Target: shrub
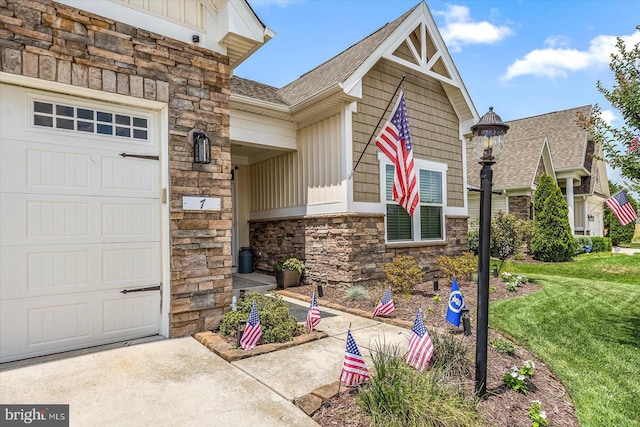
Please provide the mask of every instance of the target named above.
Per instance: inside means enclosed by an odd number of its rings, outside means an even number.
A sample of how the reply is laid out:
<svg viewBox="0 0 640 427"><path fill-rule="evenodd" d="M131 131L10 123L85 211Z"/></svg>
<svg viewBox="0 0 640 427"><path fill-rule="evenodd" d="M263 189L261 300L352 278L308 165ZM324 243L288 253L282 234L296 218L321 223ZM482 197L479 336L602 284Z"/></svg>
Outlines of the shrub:
<svg viewBox="0 0 640 427"><path fill-rule="evenodd" d="M369 293L367 289L362 286L354 286L350 287L345 291L346 297L349 301L363 301L369 299Z"/></svg>
<svg viewBox="0 0 640 427"><path fill-rule="evenodd" d="M431 369L436 369L447 378L471 378L472 370L472 364L469 359L469 353L468 348L464 341L457 338L450 334L434 333L430 334L434 348L434 353L430 362Z"/></svg>
<svg viewBox="0 0 640 427"><path fill-rule="evenodd" d="M550 262L562 262L571 259L573 252L573 239L568 218L568 206L559 188L550 176L542 175L535 193L534 209L536 213L534 224L534 233L531 244L531 253L535 259ZM539 201L539 193L543 201Z"/></svg>
<svg viewBox="0 0 640 427"><path fill-rule="evenodd" d="M576 255L587 252L587 250L590 252L594 252L593 247L592 238L589 236L574 236L574 242L573 251L574 255Z"/></svg>
<svg viewBox="0 0 640 427"><path fill-rule="evenodd" d="M611 252L612 248L612 240L607 237L592 237L592 252Z"/></svg>
<svg viewBox="0 0 640 427"><path fill-rule="evenodd" d="M474 255L478 255L479 251L479 221L476 219L469 223L468 234L468 250L474 254Z"/></svg>
<svg viewBox="0 0 640 427"><path fill-rule="evenodd" d="M258 312L263 333L259 344L265 344L277 342L286 342L292 340L294 336L301 335L304 331L303 326L297 323L296 319L289 315L289 306L281 297L277 295L269 297L258 293L250 293L237 303L237 310L228 312L223 316L219 330L222 335L233 336L237 336L238 326L240 321L247 321L254 300L256 301Z"/></svg>
<svg viewBox="0 0 640 427"><path fill-rule="evenodd" d="M515 351L515 346L509 341L500 338L498 339L489 339L490 343L495 350L500 353L503 354L513 355Z"/></svg>
<svg viewBox="0 0 640 427"><path fill-rule="evenodd" d="M391 285L393 289L401 291L407 298L411 292L418 284L422 283L424 272L422 268L418 266L414 257L407 255L396 255L392 261L383 265L383 270L386 274L387 282Z"/></svg>
<svg viewBox="0 0 640 427"><path fill-rule="evenodd" d="M524 241L523 221L518 220L514 215L500 211L491 219L491 237L490 244L491 256L497 258L501 261L498 269L501 270L503 264L507 259L521 251Z"/></svg>
<svg viewBox="0 0 640 427"><path fill-rule="evenodd" d="M356 397L356 403L371 415L371 425L377 427L413 426L417 427L438 426L467 427L482 426L482 420L476 409L474 400L465 398L461 391L462 387L459 383L446 382L437 371L430 370L421 372L406 364L404 355L397 346L383 347L377 345L372 353L373 367L370 380L359 388Z"/></svg>
<svg viewBox="0 0 640 427"><path fill-rule="evenodd" d="M445 276L451 279L455 277L460 280L470 280L477 271L478 265L478 258L470 252L465 252L463 255L455 257L441 256L436 259L436 263Z"/></svg>

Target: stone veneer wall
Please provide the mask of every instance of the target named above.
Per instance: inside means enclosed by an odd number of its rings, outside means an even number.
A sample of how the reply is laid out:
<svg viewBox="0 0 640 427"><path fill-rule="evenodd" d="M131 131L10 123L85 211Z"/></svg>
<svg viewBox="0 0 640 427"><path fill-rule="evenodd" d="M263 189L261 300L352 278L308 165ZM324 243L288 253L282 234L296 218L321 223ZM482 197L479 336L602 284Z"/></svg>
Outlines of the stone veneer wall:
<svg viewBox="0 0 640 427"><path fill-rule="evenodd" d="M386 245L384 238L384 215L334 214L333 215L267 220L254 220L250 222L250 236L256 270L268 274L273 274L275 265L280 258L294 256L305 261L306 269L303 281L308 284L325 283L347 285L372 285L384 280L382 265L400 254L414 256L420 265L430 272L437 271L436 258L442 255L454 256L459 255L468 248L468 236L467 217L446 217L447 243L426 243Z"/></svg>
<svg viewBox="0 0 640 427"><path fill-rule="evenodd" d="M231 301L232 290L231 267L231 216L229 117L229 84L230 72L227 58L208 50L184 43L128 25L47 0L0 0L0 71L105 92L168 103L169 147L168 160L162 152L160 161L169 162L169 177L171 268L170 337L182 336L213 328ZM205 130L212 142L212 163L204 165L193 164L190 134L193 129ZM182 212L182 195L206 195L222 198L221 212Z"/></svg>
<svg viewBox="0 0 640 427"><path fill-rule="evenodd" d="M517 218L521 220L531 220L531 196L509 196L508 200L509 202L509 213L513 214Z"/></svg>

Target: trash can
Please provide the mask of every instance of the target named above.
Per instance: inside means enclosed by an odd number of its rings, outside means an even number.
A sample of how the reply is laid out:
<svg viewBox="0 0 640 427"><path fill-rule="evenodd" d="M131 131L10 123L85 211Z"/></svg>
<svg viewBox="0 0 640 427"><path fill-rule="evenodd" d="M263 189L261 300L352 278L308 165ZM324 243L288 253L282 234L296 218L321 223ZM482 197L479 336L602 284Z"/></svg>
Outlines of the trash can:
<svg viewBox="0 0 640 427"><path fill-rule="evenodd" d="M239 253L239 258L238 273L253 273L253 255L250 247L242 247Z"/></svg>

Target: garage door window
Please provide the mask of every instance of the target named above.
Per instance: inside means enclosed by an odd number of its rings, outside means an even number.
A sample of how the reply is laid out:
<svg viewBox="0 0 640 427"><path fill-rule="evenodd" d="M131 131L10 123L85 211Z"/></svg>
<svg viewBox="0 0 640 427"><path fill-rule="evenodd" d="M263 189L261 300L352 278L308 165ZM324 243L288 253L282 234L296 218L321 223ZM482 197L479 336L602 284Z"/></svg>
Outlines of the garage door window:
<svg viewBox="0 0 640 427"><path fill-rule="evenodd" d="M33 101L33 110L34 126L36 126L91 133L95 134L142 140L148 140L148 120L144 118L98 110L40 101Z"/></svg>

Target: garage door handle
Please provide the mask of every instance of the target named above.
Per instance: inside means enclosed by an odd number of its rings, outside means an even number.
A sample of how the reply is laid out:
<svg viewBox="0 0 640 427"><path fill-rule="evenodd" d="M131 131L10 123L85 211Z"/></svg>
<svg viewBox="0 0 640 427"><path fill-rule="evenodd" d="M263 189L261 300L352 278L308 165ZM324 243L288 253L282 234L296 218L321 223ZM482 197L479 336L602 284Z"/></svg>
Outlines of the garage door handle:
<svg viewBox="0 0 640 427"><path fill-rule="evenodd" d="M129 293L138 292L153 291L162 289L160 285L157 286L147 287L142 288L130 289L124 289L119 293L125 294Z"/></svg>
<svg viewBox="0 0 640 427"><path fill-rule="evenodd" d="M159 160L159 156L145 155L131 154L125 153L121 153L120 156L124 158L128 157L144 159L153 160Z"/></svg>

